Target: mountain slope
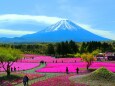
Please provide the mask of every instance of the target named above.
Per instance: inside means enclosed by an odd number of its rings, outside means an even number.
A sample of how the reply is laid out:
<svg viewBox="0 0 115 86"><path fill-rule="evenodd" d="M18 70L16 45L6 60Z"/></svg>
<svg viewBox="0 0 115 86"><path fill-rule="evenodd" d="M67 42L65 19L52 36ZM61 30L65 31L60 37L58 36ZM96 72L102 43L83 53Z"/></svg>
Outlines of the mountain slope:
<svg viewBox="0 0 115 86"><path fill-rule="evenodd" d="M25 35L21 37L9 39L8 38L2 39L0 39L1 42L57 42L69 40L73 40L78 42L89 41L104 41L109 40L109 39L99 36L88 31L79 26L68 20L62 20L58 22L57 23L50 26L43 30L36 33L32 34Z"/></svg>
<svg viewBox="0 0 115 86"><path fill-rule="evenodd" d="M35 41L50 42L57 42L61 41L72 40L80 42L85 41L104 41L109 39L105 38L104 38L90 32L84 29L79 26L68 20L63 20L56 23L57 24L52 25L41 31L34 34L26 35L22 37L24 38L28 38L32 40L34 39Z"/></svg>

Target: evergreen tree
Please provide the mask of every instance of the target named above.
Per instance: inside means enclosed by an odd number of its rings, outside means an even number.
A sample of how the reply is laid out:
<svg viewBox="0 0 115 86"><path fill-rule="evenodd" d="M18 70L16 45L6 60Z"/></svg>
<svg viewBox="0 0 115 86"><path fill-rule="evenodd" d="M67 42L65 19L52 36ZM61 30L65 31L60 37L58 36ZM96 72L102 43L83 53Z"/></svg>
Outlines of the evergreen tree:
<svg viewBox="0 0 115 86"><path fill-rule="evenodd" d="M82 53L86 52L86 48L87 44L84 42L83 42L80 48L80 53Z"/></svg>
<svg viewBox="0 0 115 86"><path fill-rule="evenodd" d="M59 55L61 55L61 45L62 44L58 43L56 45L56 53Z"/></svg>
<svg viewBox="0 0 115 86"><path fill-rule="evenodd" d="M66 55L70 53L70 47L68 41L66 41L65 44L65 51Z"/></svg>
<svg viewBox="0 0 115 86"><path fill-rule="evenodd" d="M47 54L51 55L55 55L55 53L54 46L52 44L48 44L47 53Z"/></svg>
<svg viewBox="0 0 115 86"><path fill-rule="evenodd" d="M78 48L75 42L71 40L69 43L70 51L71 54L75 54L78 50Z"/></svg>
<svg viewBox="0 0 115 86"><path fill-rule="evenodd" d="M61 55L64 56L67 54L65 49L66 49L65 43L63 42L61 42Z"/></svg>

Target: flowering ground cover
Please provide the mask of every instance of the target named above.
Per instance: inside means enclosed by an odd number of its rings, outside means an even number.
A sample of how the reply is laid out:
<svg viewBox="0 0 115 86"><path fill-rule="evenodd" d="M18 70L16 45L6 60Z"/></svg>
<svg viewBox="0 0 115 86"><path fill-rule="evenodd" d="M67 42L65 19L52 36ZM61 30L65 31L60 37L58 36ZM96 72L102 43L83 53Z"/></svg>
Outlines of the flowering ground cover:
<svg viewBox="0 0 115 86"><path fill-rule="evenodd" d="M76 72L76 68L78 67L81 68L85 68L86 67L86 63L81 62L77 63L49 63L46 65L47 66L38 70L35 71L38 72L58 72L63 73L61 72L66 72L66 67L68 67L70 73L71 72ZM82 72L82 70L79 71Z"/></svg>
<svg viewBox="0 0 115 86"><path fill-rule="evenodd" d="M68 67L70 73L71 72L76 72L76 68L79 67L80 71L78 72L85 72L86 70L86 63L84 62L79 62L75 63L47 63L46 67L42 68L38 70L35 71L38 72L58 72L63 73L61 72L66 72L66 67ZM115 64L114 63L102 62L94 62L91 66L90 68L97 69L101 67L105 67L109 70L113 72L115 72ZM83 69L85 70L82 70Z"/></svg>
<svg viewBox="0 0 115 86"><path fill-rule="evenodd" d="M20 62L30 62L37 63L41 61L48 62L54 62L52 61L56 59L50 56L36 56L36 55L32 57L26 57L20 60L17 61Z"/></svg>
<svg viewBox="0 0 115 86"><path fill-rule="evenodd" d="M45 75L41 74L29 73L31 74L27 73L27 74L19 72L13 72L9 78L7 78L5 73L0 73L0 80L2 80L0 84L0 86L14 86L14 85L22 82L24 76L27 75L29 79L30 80L42 77Z"/></svg>
<svg viewBox="0 0 115 86"><path fill-rule="evenodd" d="M108 69L109 71L114 72L115 72L115 63L107 62L94 62L91 66L90 68L97 69L101 67L104 67Z"/></svg>
<svg viewBox="0 0 115 86"><path fill-rule="evenodd" d="M74 76L76 74L65 74L58 76L44 80L45 81L39 81L31 85L32 86L89 86L87 85L78 83L76 84L72 82L68 79L70 76Z"/></svg>
<svg viewBox="0 0 115 86"><path fill-rule="evenodd" d="M69 58L65 57L67 58L58 58L54 60L55 63L57 59L57 63L70 63L81 62L81 58Z"/></svg>
<svg viewBox="0 0 115 86"><path fill-rule="evenodd" d="M17 62L13 62L15 63L11 66L13 69L14 72L14 66L16 69L16 71L21 70L26 70L34 68L40 65L38 64L40 63L25 63ZM4 71L4 69L2 68L0 68L0 71Z"/></svg>
<svg viewBox="0 0 115 86"><path fill-rule="evenodd" d="M76 69L78 67L80 69L79 74L85 74L87 73L86 66L87 63L82 61L82 59L80 58L57 58L49 56L33 55L26 54L23 59L19 60L12 65L12 68L16 67L16 70L25 70L32 69L31 72L30 71L28 72L23 73L23 72L18 74L20 77L17 79L13 79L13 81L11 81L11 83L7 80L6 80L2 82L9 84L4 86L11 86L18 83L22 82L22 77L26 74L24 73L28 73L26 75L28 76L30 80L32 80L36 78L38 78L44 75L34 74L35 70L37 71L35 72L44 72L45 74L49 72L49 73L53 74L58 73L60 76L51 77L47 79L47 77L45 80L33 82L35 83L31 85L34 86L39 86L37 85L42 86L88 86L84 84L76 83L76 84L71 82L68 78L71 76L75 75ZM96 61L89 67L93 69L97 69L101 67L105 67L109 70L113 72L115 72L115 64L114 62L110 63L112 62L96 62ZM38 66L40 65L39 61L43 61L47 63L42 65L45 65L39 69L38 69L37 65ZM70 74L61 74L66 72L66 67L68 67L69 71ZM2 67L0 70L3 71L4 71ZM17 74L17 72L13 72L15 75L15 73ZM33 68L35 69L33 71L32 67Z"/></svg>
<svg viewBox="0 0 115 86"><path fill-rule="evenodd" d="M81 60L81 58L67 58L69 57L65 58L57 58L49 56L45 56L37 55L26 54L25 56L24 54L24 58L20 60L17 61L20 62L38 62L43 61L49 63L63 63L61 62L66 63L70 63L73 62L71 63L76 62L80 62Z"/></svg>

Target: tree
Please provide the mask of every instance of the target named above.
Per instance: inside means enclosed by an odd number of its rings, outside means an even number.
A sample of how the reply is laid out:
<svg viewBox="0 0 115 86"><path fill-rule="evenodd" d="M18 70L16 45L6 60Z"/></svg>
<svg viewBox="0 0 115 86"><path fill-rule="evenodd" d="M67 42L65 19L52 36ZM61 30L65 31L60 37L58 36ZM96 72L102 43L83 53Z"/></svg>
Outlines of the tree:
<svg viewBox="0 0 115 86"><path fill-rule="evenodd" d="M86 52L86 48L87 44L84 42L83 42L80 48L80 53Z"/></svg>
<svg viewBox="0 0 115 86"><path fill-rule="evenodd" d="M61 55L64 56L67 54L65 50L66 48L66 46L64 42L61 42Z"/></svg>
<svg viewBox="0 0 115 86"><path fill-rule="evenodd" d="M56 45L56 52L60 57L61 51L61 45L62 44L58 43Z"/></svg>
<svg viewBox="0 0 115 86"><path fill-rule="evenodd" d="M7 77L9 77L11 72L10 69L14 62L21 58L22 58L22 52L20 50L8 48L0 48L0 62L1 66L5 71L7 73Z"/></svg>
<svg viewBox="0 0 115 86"><path fill-rule="evenodd" d="M98 54L102 51L98 49L97 49L92 52L93 56L99 55Z"/></svg>
<svg viewBox="0 0 115 86"><path fill-rule="evenodd" d="M55 53L54 46L52 44L48 44L47 53L47 54L52 55L56 54Z"/></svg>
<svg viewBox="0 0 115 86"><path fill-rule="evenodd" d="M92 64L94 60L94 58L92 54L88 53L86 54L82 54L81 57L83 60L83 61L87 62L87 71L89 68Z"/></svg>
<svg viewBox="0 0 115 86"><path fill-rule="evenodd" d="M78 47L75 42L71 40L69 43L70 52L71 54L75 54L78 50Z"/></svg>
<svg viewBox="0 0 115 86"><path fill-rule="evenodd" d="M77 53L73 56L77 57L81 57L81 54L79 53Z"/></svg>
<svg viewBox="0 0 115 86"><path fill-rule="evenodd" d="M64 48L66 55L69 53L70 53L70 47L68 41L67 40L64 44L65 46L65 50Z"/></svg>

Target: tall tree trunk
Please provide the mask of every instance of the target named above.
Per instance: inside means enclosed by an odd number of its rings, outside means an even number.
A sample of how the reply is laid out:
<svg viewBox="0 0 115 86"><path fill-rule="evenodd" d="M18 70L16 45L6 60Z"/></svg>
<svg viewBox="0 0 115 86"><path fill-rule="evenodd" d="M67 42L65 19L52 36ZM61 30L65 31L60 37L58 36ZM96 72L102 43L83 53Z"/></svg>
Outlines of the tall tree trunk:
<svg viewBox="0 0 115 86"><path fill-rule="evenodd" d="M10 75L10 66L8 62L7 67L7 71L6 69L7 75L8 78Z"/></svg>
<svg viewBox="0 0 115 86"><path fill-rule="evenodd" d="M10 75L10 71L8 69L7 71L7 77L11 76Z"/></svg>
<svg viewBox="0 0 115 86"><path fill-rule="evenodd" d="M87 71L89 68L87 63L87 65Z"/></svg>
<svg viewBox="0 0 115 86"><path fill-rule="evenodd" d="M89 68L90 64L88 62L87 67L87 71Z"/></svg>

